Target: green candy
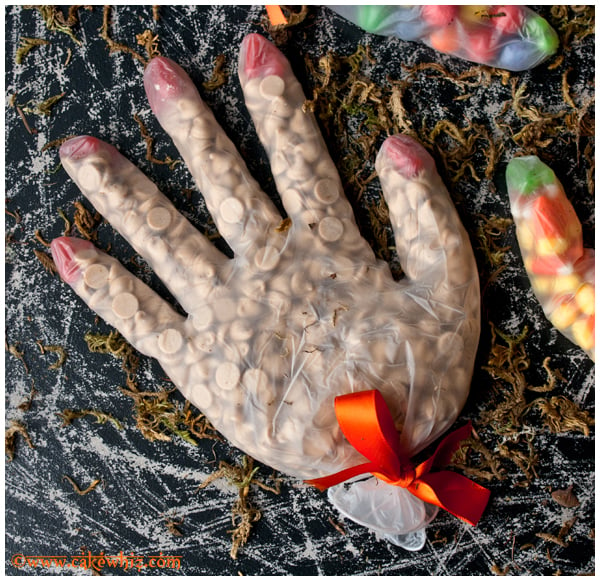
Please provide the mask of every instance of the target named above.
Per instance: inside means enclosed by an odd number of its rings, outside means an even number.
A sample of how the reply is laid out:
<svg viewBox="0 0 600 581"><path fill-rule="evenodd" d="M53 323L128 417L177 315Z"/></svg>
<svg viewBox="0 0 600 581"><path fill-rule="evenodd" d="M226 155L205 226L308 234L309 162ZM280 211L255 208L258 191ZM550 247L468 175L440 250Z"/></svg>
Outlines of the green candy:
<svg viewBox="0 0 600 581"><path fill-rule="evenodd" d="M512 159L509 163L506 170L506 181L509 192L517 192L523 195L529 195L535 192L543 186L550 185L556 182L556 177L553 171L536 156L526 156Z"/></svg>
<svg viewBox="0 0 600 581"><path fill-rule="evenodd" d="M543 54L550 55L554 54L557 50L559 45L559 39L556 32L544 18L536 15L530 18L528 18L525 24L525 34L539 49Z"/></svg>
<svg viewBox="0 0 600 581"><path fill-rule="evenodd" d="M357 19L356 24L368 32L377 34L382 22L392 12L397 8L395 6L383 5L362 5L358 7Z"/></svg>

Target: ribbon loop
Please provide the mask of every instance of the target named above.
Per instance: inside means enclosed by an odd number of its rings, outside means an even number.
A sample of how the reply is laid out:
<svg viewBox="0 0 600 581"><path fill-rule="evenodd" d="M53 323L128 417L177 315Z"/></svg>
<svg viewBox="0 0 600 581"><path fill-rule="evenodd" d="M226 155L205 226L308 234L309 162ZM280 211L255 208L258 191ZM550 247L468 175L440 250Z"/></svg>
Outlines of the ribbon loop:
<svg viewBox="0 0 600 581"><path fill-rule="evenodd" d="M470 436L471 430L470 423L447 435L440 443L431 458L414 467L400 449L398 436L391 413L379 390L368 390L337 397L335 401L335 413L344 436L354 448L370 461L331 475L307 481L322 490L362 474L370 473L388 484L404 488L423 501L440 507L472 525L477 524L487 504L490 494L489 490L454 472L445 470L434 473L430 472L432 468L448 464L461 442Z"/></svg>

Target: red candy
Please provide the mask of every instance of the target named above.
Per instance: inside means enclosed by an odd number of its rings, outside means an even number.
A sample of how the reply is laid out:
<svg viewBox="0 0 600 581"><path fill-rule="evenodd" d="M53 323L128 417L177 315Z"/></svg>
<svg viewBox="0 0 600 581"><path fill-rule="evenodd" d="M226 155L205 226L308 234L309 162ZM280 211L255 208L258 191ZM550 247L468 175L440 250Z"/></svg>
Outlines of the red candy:
<svg viewBox="0 0 600 581"><path fill-rule="evenodd" d="M552 250L552 254L559 256L564 262L572 263L583 255L583 247L581 235L581 226L573 207L564 196L549 197L541 195L535 200L532 207L533 213L533 221L539 249L541 255L548 254L541 249Z"/></svg>
<svg viewBox="0 0 600 581"><path fill-rule="evenodd" d="M423 5L421 15L427 23L433 26L439 27L448 25L453 21L457 14L459 6L451 5Z"/></svg>
<svg viewBox="0 0 600 581"><path fill-rule="evenodd" d="M496 32L493 28L480 27L468 31L466 49L472 59L478 62L488 62L493 60L497 50L497 41Z"/></svg>
<svg viewBox="0 0 600 581"><path fill-rule="evenodd" d="M503 33L514 34L520 30L525 20L524 13L521 7L517 5L503 5L501 6L492 6L489 10L491 16L490 20L494 27Z"/></svg>

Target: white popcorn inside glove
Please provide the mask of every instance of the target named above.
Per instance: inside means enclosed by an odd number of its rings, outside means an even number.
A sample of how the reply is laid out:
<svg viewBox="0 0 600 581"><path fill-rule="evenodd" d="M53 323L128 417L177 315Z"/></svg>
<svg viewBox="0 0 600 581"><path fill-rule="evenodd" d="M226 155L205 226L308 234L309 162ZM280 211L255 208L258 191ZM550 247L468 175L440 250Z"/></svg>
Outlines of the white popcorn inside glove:
<svg viewBox="0 0 600 581"><path fill-rule="evenodd" d="M305 480L322 477L362 463L365 459L345 438L336 419L334 399L342 395L376 388L390 409L402 451L408 458L441 436L455 420L468 395L480 330L478 273L469 240L430 155L410 137L392 135L384 142L376 161L405 277L395 282L387 264L377 259L361 234L313 115L301 108L306 98L284 55L263 37L251 33L241 44L239 76L249 111L269 157L275 182L289 220L285 220L249 173L236 148L222 130L183 69L165 57L151 59L143 78L151 108L175 143L197 183L218 228L234 253L233 260L221 253L182 216L162 193L112 146L86 135L65 141L59 152L65 169L98 211L143 255L189 315L185 318L114 259L84 240L63 237L52 241L52 251L61 276L94 311L116 328L138 351L157 359L179 389L231 443L258 460L286 474ZM420 548L424 541L423 528L438 510L402 489L371 477L331 488L329 498L345 515L407 548Z"/></svg>

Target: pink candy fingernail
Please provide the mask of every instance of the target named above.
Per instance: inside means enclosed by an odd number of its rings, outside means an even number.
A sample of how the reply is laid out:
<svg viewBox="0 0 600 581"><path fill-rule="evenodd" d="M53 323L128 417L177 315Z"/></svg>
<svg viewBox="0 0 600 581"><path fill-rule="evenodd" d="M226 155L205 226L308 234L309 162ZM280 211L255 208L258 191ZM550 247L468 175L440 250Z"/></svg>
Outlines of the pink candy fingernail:
<svg viewBox="0 0 600 581"><path fill-rule="evenodd" d="M68 284L74 284L78 279L81 274L81 270L75 258L78 252L93 248L93 244L85 240L71 237L61 237L54 239L51 243L51 252L59 274L64 282Z"/></svg>
<svg viewBox="0 0 600 581"><path fill-rule="evenodd" d="M61 158L80 159L98 151L100 142L97 138L85 135L83 136L77 136L66 141L60 146L59 154Z"/></svg>
<svg viewBox="0 0 600 581"><path fill-rule="evenodd" d="M424 147L412 138L405 135L395 135L387 138L384 143L381 149L393 163L397 171L403 176L408 179L414 178L425 170L431 169L435 166L433 159Z"/></svg>
<svg viewBox="0 0 600 581"><path fill-rule="evenodd" d="M259 34L253 33L246 36L243 41L240 48L239 69L239 75L243 86L250 79L260 77L265 77L271 75L284 76L287 66L287 61L283 54L270 42Z"/></svg>
<svg viewBox="0 0 600 581"><path fill-rule="evenodd" d="M154 113L157 114L157 108L159 109L164 102L181 96L191 83L187 74L179 65L167 58L158 56L152 59L148 64L144 73L144 85L149 103Z"/></svg>

